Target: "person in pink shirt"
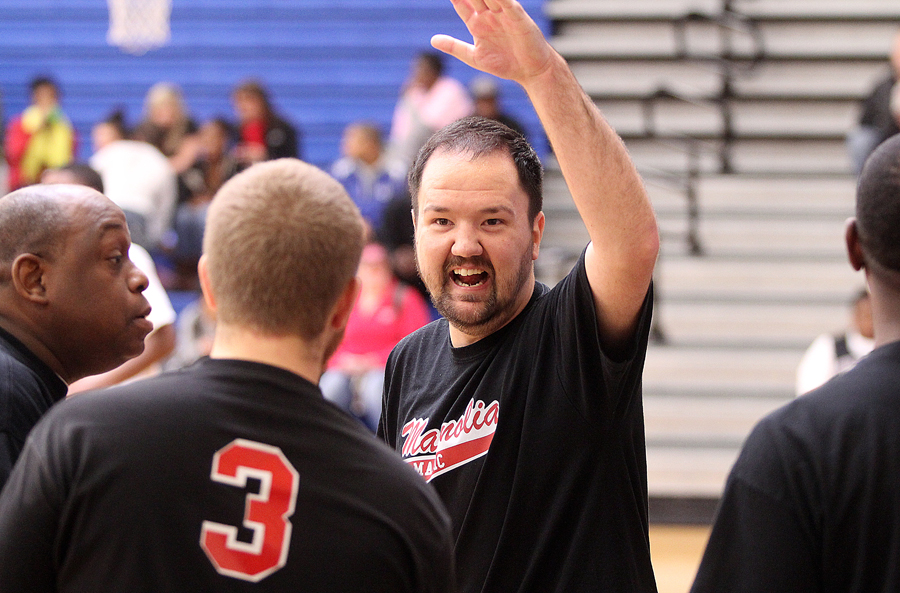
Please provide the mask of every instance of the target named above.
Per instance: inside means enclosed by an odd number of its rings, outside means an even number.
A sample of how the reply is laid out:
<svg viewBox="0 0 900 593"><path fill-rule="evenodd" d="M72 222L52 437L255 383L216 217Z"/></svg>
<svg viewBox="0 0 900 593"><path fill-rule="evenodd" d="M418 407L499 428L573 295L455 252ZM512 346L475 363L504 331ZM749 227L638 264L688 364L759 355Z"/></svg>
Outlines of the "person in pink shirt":
<svg viewBox="0 0 900 593"><path fill-rule="evenodd" d="M421 52L414 62L410 78L405 85L394 111L389 141L389 150L392 156L409 166L419 149L435 131L461 118L474 113L474 105L470 95L465 86L454 78L444 75L442 56L435 52Z"/></svg>
<svg viewBox="0 0 900 593"><path fill-rule="evenodd" d="M425 300L418 291L400 282L393 274L387 250L379 243L370 243L364 248L358 271L362 286L360 296L349 318L344 339L329 362L328 368L319 381L325 398L337 404L359 418L374 432L379 421L385 367L389 353L402 338L430 321L430 313Z"/></svg>

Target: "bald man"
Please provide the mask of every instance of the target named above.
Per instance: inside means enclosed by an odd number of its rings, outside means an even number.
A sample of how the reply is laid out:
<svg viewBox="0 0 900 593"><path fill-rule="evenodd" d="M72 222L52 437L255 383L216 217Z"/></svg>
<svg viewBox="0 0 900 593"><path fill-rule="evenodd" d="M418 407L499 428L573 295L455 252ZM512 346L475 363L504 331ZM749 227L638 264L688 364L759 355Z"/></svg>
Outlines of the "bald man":
<svg viewBox="0 0 900 593"><path fill-rule="evenodd" d="M0 199L0 488L6 481L32 427L53 404L65 397L69 384L81 378L109 370L142 353L144 338L153 327L147 318L151 308L142 293L147 286L147 278L127 257L131 238L121 209L99 192L81 185L36 185L20 189Z"/></svg>

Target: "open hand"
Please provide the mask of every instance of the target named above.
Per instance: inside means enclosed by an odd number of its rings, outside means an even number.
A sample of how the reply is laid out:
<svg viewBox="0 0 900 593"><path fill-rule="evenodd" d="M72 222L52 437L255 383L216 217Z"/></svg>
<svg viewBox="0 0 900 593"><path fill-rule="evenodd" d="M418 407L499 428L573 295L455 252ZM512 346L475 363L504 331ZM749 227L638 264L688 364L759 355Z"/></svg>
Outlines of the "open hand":
<svg viewBox="0 0 900 593"><path fill-rule="evenodd" d="M473 36L473 44L466 43L446 35L435 35L431 41L433 47L455 57L470 66L489 74L518 82L524 86L532 79L537 77L550 68L554 52L535 23L516 0L451 0L457 13Z"/></svg>

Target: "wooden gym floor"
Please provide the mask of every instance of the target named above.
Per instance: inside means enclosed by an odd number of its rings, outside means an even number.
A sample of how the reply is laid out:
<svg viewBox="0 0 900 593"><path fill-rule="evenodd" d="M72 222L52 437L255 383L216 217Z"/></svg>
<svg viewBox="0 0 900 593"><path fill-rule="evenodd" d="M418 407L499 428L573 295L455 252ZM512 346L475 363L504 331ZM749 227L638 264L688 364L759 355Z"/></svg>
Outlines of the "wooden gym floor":
<svg viewBox="0 0 900 593"><path fill-rule="evenodd" d="M709 536L710 527L706 525L683 525L651 524L650 529L651 555L659 593L687 593L693 581Z"/></svg>

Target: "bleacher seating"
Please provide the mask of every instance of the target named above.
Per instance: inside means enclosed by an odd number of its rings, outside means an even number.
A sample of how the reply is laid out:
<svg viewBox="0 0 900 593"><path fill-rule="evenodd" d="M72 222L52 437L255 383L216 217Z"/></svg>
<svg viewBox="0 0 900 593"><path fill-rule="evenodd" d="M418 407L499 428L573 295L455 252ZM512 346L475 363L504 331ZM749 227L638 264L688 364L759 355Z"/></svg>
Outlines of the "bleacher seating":
<svg viewBox="0 0 900 593"><path fill-rule="evenodd" d="M580 81L623 138L644 177L660 223L663 245L655 277L658 297L655 321L665 341L650 345L644 381L651 511L675 508L683 520L707 520L746 434L761 416L793 398L795 369L806 346L820 333L841 330L848 322L848 301L864 280L848 266L843 245L843 220L852 215L855 183L843 139L858 116L858 103L874 82L888 71L887 55L900 22L900 5L884 0L837 1L773 0L550 0L545 9L553 24L555 46L568 59ZM542 270L550 277L565 270L567 258L581 250L587 236L558 173L548 179L546 251L552 256ZM693 507L669 503L675 500L698 501ZM698 217L690 219L690 197Z"/></svg>
<svg viewBox="0 0 900 593"><path fill-rule="evenodd" d="M305 158L322 167L338 157L340 135L346 123L363 118L387 128L399 90L408 75L410 63L417 52L428 48L431 35L441 32L467 38L467 32L447 0L339 0L172 0L170 43L137 57L106 44L109 19L107 3L95 0L0 0L0 85L4 117L9 118L27 106L29 80L37 74L51 74L62 84L64 109L73 120L81 140L80 157L90 156L90 127L121 105L133 125L141 116L144 95L154 82L171 81L181 85L194 118L201 120L220 115L232 118L230 93L235 84L247 77L259 78L269 89L275 106L302 129ZM541 145L539 124L522 91L512 83L502 84L503 104L520 119ZM456 60L447 59L449 74L468 82L476 73ZM541 17L540 0L528 0L522 3L531 13Z"/></svg>

